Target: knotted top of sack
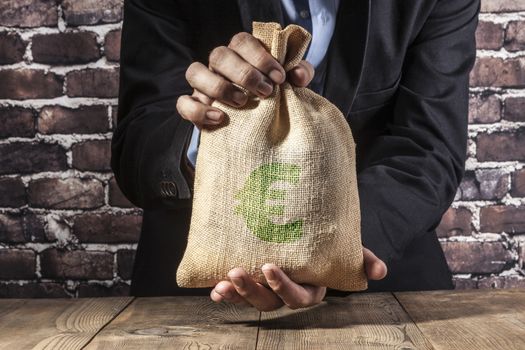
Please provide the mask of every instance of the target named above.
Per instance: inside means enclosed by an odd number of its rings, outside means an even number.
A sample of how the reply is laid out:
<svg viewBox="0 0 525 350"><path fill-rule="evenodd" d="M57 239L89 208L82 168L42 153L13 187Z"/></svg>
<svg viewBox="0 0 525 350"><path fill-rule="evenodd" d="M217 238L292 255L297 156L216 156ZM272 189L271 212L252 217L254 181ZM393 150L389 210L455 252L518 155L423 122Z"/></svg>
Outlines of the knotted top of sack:
<svg viewBox="0 0 525 350"><path fill-rule="evenodd" d="M253 31L252 35L261 41L267 50L283 67L286 72L297 66L302 59L311 39L311 34L299 25L291 24L282 29L280 23L268 22L252 22Z"/></svg>

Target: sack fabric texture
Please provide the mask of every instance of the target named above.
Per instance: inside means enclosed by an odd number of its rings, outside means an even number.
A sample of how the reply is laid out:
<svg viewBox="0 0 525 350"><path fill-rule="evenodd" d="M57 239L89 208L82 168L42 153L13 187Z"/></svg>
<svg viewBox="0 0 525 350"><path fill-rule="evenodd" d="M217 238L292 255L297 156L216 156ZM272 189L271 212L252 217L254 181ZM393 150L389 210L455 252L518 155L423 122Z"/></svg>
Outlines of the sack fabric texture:
<svg viewBox="0 0 525 350"><path fill-rule="evenodd" d="M326 99L307 88L296 87L285 82L275 86L271 95L263 100L250 94L248 103L240 109L215 101L212 105L224 111L227 117L225 123L211 129L202 129L196 164L191 221L186 251L176 273L177 285L189 288L210 287L222 280L227 280L227 272L236 267L242 267L258 282L267 285L260 267L265 263L275 263L295 282L322 286L345 291L363 290L367 288L360 231L360 209L357 185L355 157L355 144L349 125L338 108ZM302 27L292 24L283 29L278 23L253 22L253 34L282 65L287 72L300 63L312 36Z"/></svg>

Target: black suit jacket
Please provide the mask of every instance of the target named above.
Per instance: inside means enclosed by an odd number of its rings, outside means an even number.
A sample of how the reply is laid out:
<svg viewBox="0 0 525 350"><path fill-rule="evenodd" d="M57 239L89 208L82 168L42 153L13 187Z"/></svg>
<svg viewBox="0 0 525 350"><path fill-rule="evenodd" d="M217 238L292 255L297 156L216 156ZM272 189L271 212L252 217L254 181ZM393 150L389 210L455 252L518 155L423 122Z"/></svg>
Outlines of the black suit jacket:
<svg viewBox="0 0 525 350"><path fill-rule="evenodd" d="M357 145L358 186L361 206L363 244L387 263L389 274L383 281L370 281L369 290L412 290L452 288L451 274L434 230L451 203L463 175L466 154L469 74L475 59L475 30L478 20L479 0L341 0L335 31L327 53L328 63L325 96L342 110L350 125ZM134 268L131 291L135 295L197 294L208 293L210 289L181 289L176 286L175 273L185 248L190 220L194 173L185 156L193 125L180 117L175 108L178 96L193 93L185 78L185 70L193 60L208 63L208 55L214 47L227 44L234 34L241 31L251 32L252 20L284 23L280 0L126 0L122 38L118 124L113 137L111 162L118 184L131 202L144 209L144 220Z"/></svg>

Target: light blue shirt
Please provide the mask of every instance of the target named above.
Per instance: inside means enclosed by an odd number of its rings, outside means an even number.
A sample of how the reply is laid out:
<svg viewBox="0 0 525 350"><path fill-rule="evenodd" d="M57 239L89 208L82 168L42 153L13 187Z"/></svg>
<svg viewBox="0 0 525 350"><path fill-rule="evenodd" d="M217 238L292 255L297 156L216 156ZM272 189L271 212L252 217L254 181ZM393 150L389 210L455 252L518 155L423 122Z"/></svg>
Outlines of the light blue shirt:
<svg viewBox="0 0 525 350"><path fill-rule="evenodd" d="M294 23L300 25L312 34L312 39L306 53L305 60L309 62L314 66L315 74L310 86L312 90L322 95L325 77L326 67L326 53L335 28L336 18L340 0L281 0L283 10L286 24ZM198 149L200 131L194 125L192 133L192 137L187 152L187 157L195 168Z"/></svg>

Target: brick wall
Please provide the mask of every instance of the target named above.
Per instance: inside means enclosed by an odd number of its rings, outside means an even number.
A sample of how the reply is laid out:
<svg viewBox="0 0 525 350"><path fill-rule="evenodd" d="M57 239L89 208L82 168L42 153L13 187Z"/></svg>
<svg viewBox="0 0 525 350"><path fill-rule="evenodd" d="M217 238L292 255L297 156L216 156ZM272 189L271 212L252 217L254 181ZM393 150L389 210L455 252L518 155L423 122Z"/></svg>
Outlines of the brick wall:
<svg viewBox="0 0 525 350"><path fill-rule="evenodd" d="M134 252L140 231L141 211L130 204L119 191L109 168L110 142L116 114L120 28L122 17L122 0L0 0L0 296L12 297L121 295L128 292ZM466 176L451 208L444 216L438 232L450 266L455 274L456 288L479 288L524 286L525 228L525 0L483 0L477 37L478 59L471 75L470 136Z"/></svg>

